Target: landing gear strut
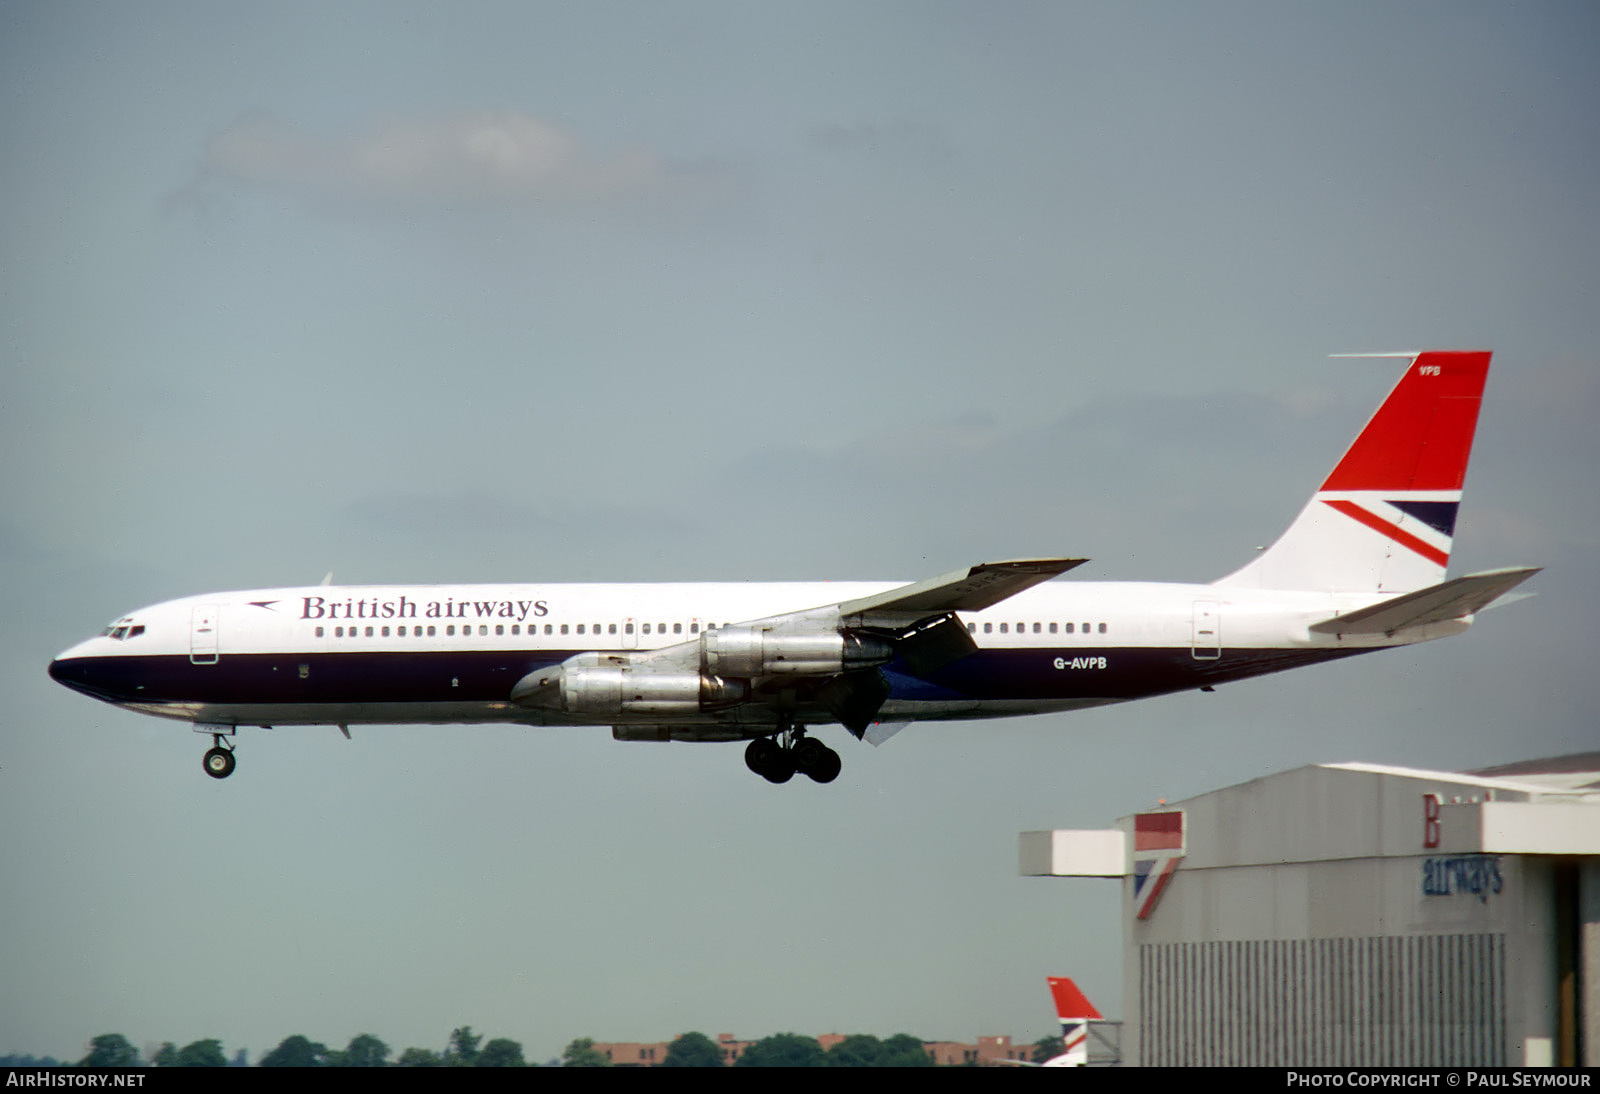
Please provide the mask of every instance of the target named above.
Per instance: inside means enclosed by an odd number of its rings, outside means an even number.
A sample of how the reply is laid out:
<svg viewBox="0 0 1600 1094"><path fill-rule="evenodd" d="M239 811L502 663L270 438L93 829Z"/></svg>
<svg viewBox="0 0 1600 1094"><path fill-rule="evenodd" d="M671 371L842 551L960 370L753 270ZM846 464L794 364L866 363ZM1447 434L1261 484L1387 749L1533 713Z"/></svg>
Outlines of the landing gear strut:
<svg viewBox="0 0 1600 1094"><path fill-rule="evenodd" d="M231 744L226 744L224 734L213 734L214 747L206 752L203 759L203 768L208 775L216 779L226 778L235 771L236 763Z"/></svg>
<svg viewBox="0 0 1600 1094"><path fill-rule="evenodd" d="M781 728L775 736L756 738L746 747L745 760L750 770L771 782L779 784L789 781L798 771L819 783L828 783L836 779L842 769L842 760L836 752L815 738L805 736L804 726L794 725Z"/></svg>

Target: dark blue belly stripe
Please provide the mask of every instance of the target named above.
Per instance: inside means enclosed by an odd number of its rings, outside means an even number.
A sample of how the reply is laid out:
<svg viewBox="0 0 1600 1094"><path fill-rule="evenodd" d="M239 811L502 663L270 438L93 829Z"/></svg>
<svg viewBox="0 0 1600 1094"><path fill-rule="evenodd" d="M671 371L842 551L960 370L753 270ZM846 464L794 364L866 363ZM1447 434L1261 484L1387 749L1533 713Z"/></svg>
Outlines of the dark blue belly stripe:
<svg viewBox="0 0 1600 1094"><path fill-rule="evenodd" d="M542 651L443 651L288 654L224 654L213 664L195 665L185 655L73 659L53 664L51 673L69 687L110 702L160 703L271 704L494 702L506 700L514 684L532 670L561 662L579 650ZM1226 649L1217 659L1199 660L1186 648L983 649L924 678L910 676L899 661L884 668L895 700L1127 700L1212 685L1365 652L1358 649Z"/></svg>

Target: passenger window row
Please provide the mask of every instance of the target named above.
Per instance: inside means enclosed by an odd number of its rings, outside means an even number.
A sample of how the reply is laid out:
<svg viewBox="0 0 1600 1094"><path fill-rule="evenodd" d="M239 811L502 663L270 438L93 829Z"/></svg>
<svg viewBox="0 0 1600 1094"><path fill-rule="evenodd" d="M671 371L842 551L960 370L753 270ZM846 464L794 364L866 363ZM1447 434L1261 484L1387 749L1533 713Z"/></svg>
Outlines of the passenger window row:
<svg viewBox="0 0 1600 1094"><path fill-rule="evenodd" d="M331 634L335 638L437 637L441 631L445 637L457 637L458 629L456 624L398 625L334 626ZM632 635L636 633L633 621L620 624L542 624L542 635L549 636L589 635L598 636ZM701 628L700 622L645 624L638 629L645 635L699 635ZM491 628L489 624L460 624L459 636L489 636ZM522 624L493 624L493 635L498 636L522 637ZM541 633L539 624L529 624L526 628L527 637L536 637ZM328 627L318 625L314 632L317 638L328 637ZM137 633L143 633L143 626L136 628ZM715 624L710 624L707 629L715 629Z"/></svg>
<svg viewBox="0 0 1600 1094"><path fill-rule="evenodd" d="M1108 630L1107 624L1103 622L1098 623L1084 622L1049 623L1031 622L1031 633L1036 635L1044 633L1055 634L1106 634ZM982 634L995 634L997 627L999 635L1012 633L1012 624L1004 622L997 624L987 622L982 624ZM1016 635L1029 633L1030 623L1018 622L1014 626ZM975 635L980 632L978 623L968 622L967 627L969 633Z"/></svg>

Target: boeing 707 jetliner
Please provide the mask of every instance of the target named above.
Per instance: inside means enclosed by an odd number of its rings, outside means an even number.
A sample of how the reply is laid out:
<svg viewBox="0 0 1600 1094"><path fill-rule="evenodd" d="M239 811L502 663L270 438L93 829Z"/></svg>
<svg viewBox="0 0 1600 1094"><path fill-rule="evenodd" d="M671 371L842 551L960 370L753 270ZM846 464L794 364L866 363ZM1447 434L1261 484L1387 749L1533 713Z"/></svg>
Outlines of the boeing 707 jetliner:
<svg viewBox="0 0 1600 1094"><path fill-rule="evenodd" d="M1519 567L1445 579L1468 458L1491 354L1432 350L1413 355L1396 387L1286 532L1241 569L1206 585L1051 581L1086 561L1071 557L990 562L918 583L564 584L302 587L209 594L141 608L58 656L49 674L74 690L127 709L184 721L213 738L203 769L217 779L232 774L237 727L419 723L513 723L536 726L610 725L617 740L745 742L749 769L777 784L800 772L821 783L838 777L841 758L807 729L832 722L876 744L911 720L986 718L1073 710L1192 689L1463 632L1478 612L1538 571Z"/></svg>

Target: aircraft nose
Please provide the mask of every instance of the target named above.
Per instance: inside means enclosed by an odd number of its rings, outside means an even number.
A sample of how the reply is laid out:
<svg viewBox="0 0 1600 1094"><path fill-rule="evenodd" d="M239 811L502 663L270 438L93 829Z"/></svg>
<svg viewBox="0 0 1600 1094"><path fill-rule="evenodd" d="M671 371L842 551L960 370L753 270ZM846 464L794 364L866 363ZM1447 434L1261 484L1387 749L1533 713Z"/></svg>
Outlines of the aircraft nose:
<svg viewBox="0 0 1600 1094"><path fill-rule="evenodd" d="M59 683L76 690L81 690L81 686L84 681L84 667L80 659L58 657L51 662L48 668L49 676Z"/></svg>
<svg viewBox="0 0 1600 1094"><path fill-rule="evenodd" d="M48 667L49 676L59 683L75 691L97 698L106 698L104 689L95 685L89 659L85 658L61 656L53 660Z"/></svg>

